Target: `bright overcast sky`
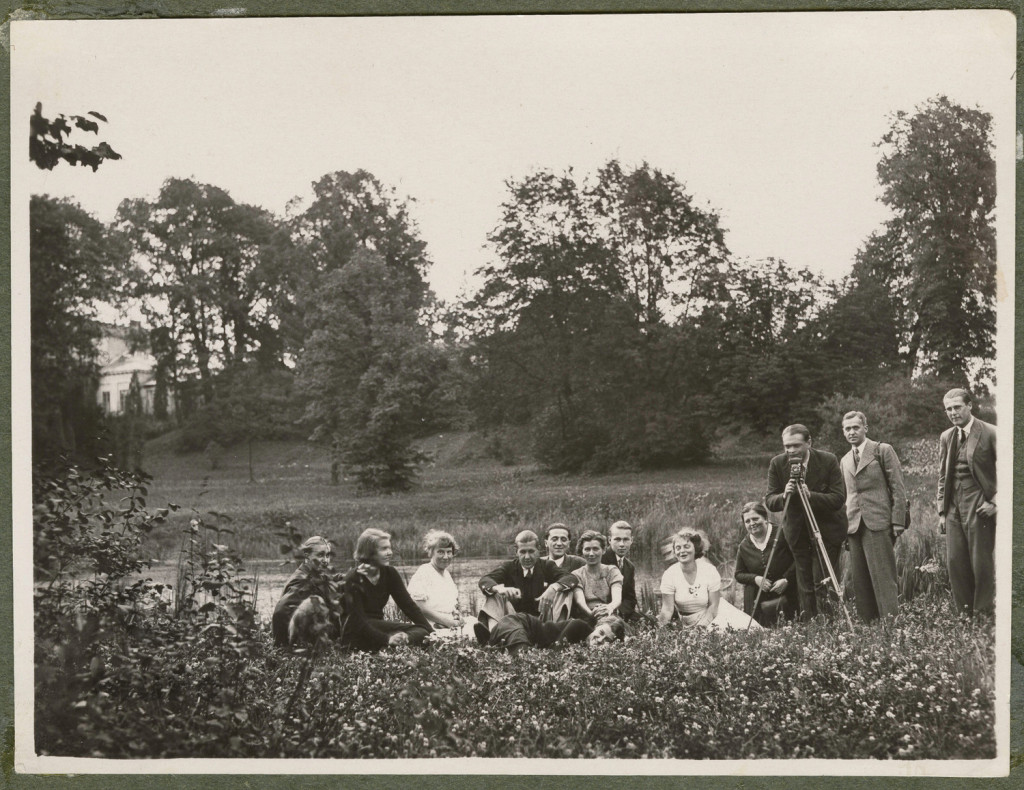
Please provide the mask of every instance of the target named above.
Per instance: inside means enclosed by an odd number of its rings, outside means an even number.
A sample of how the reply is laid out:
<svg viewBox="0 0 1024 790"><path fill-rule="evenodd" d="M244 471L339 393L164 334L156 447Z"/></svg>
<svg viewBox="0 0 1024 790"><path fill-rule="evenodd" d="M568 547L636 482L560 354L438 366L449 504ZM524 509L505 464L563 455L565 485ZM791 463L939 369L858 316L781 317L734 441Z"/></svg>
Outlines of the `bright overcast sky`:
<svg viewBox="0 0 1024 790"><path fill-rule="evenodd" d="M451 299L489 254L483 247L506 193L504 182L542 168L590 173L613 157L631 165L646 161L683 181L699 204L720 211L729 249L742 258L776 257L838 277L847 272L861 241L887 217L876 186L877 142L888 127L888 113L912 108L936 94L994 113L1000 148L1012 151L1015 53L1014 19L1007 11L603 16L12 22L12 158L25 164L28 119L37 100L47 116L98 111L109 119L101 134L124 158L93 171L61 165L48 174L26 165L14 174L15 228L29 192L71 197L106 222L124 197L154 197L167 177L189 177L224 188L238 201L257 204L281 214L290 198L311 195L310 184L327 172L364 168L407 197L434 264L429 280L440 296Z"/></svg>

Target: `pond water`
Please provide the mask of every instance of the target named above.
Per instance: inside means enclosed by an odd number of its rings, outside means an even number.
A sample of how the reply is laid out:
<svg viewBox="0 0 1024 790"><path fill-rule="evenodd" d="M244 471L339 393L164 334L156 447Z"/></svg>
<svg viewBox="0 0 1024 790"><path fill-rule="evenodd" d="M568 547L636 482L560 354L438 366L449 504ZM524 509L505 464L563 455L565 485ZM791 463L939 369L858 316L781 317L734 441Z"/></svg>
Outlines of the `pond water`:
<svg viewBox="0 0 1024 790"><path fill-rule="evenodd" d="M282 564L281 560L252 560L247 562L240 576L255 582L257 611L265 622L269 622L276 602L280 596L285 584L295 569L295 563ZM503 561L497 558L457 558L449 570L458 587L460 608L465 613L475 615L481 606L483 595L477 586L479 579ZM142 574L142 578L150 578L156 583L168 585L173 589L177 588L179 568L177 563L154 563L149 570ZM655 592L662 572L637 568L637 588L639 597L642 585L647 585ZM407 583L419 566L415 565L395 565ZM731 596L731 590L727 585L724 593L735 603L739 603Z"/></svg>

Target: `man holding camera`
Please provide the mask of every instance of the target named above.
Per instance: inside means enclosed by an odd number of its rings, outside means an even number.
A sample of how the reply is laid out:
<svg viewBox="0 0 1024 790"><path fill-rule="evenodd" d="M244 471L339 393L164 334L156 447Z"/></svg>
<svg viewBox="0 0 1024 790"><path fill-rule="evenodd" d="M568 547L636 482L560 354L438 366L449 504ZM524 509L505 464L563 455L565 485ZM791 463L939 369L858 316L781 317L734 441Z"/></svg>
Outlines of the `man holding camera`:
<svg viewBox="0 0 1024 790"><path fill-rule="evenodd" d="M838 460L834 454L813 449L809 431L805 425L795 424L784 428L782 435L785 452L772 458L768 472L768 490L764 505L772 512L781 512L784 535L795 559L797 588L802 620L806 620L818 613L827 598L826 588L830 583L828 571L823 565L817 539L813 533L798 486L802 489L819 530L824 550L834 570L838 564L839 552L847 533L847 523L845 510L846 490Z"/></svg>

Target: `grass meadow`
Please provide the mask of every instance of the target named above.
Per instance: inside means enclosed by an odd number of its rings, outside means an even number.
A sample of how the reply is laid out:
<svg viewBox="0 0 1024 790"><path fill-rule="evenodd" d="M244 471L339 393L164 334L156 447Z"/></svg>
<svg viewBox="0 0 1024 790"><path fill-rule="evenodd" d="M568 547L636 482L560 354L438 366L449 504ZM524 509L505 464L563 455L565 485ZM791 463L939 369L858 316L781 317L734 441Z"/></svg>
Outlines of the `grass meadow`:
<svg viewBox="0 0 1024 790"><path fill-rule="evenodd" d="M633 629L625 642L593 650L575 646L514 656L462 642L360 655L335 647L293 652L275 648L245 581L245 563L282 558L279 531L326 535L334 541L340 569L360 530L372 525L392 532L399 565L420 563L419 540L430 527L449 528L462 543L464 557L503 559L515 532L563 520L577 533L625 518L638 528L633 551L650 589L664 567L662 540L683 525L703 528L713 540L710 556L728 580L741 531L739 504L763 495L769 454L685 470L572 478L547 475L525 465L505 466L464 453L466 437L453 437L412 494L364 497L348 484L330 486L327 460L320 451L300 443L265 444L254 448L255 483L249 483L248 456L224 454L213 467L209 458L150 449L146 466L154 478L146 498L149 509L173 502L182 508L146 535L141 554L173 562L184 542L211 559L194 576L189 609L137 585L129 600L105 586L112 613L83 615L64 599L48 598L53 616L36 620L36 746L39 753L104 757L572 757L711 759L783 758L974 759L994 757L994 639L991 621L963 621L951 612L942 551L932 511L932 476L911 474L913 529L898 544L903 602L898 618L884 625L856 623L853 635L840 620L821 619L761 633ZM239 552L242 570L222 553L224 544ZM198 515L203 527L190 534L188 522ZM654 608L649 592L640 603Z"/></svg>
<svg viewBox="0 0 1024 790"><path fill-rule="evenodd" d="M322 534L334 542L336 561L351 557L356 537L365 527L377 527L392 533L396 564L415 565L423 560L419 542L429 528L449 529L460 542L463 557L501 559L510 555L513 535L525 528L540 532L549 523L566 522L576 536L588 528L604 532L612 522L624 518L636 528L631 558L646 571L659 574L664 567L662 548L664 538L685 525L702 529L712 538L709 556L727 579L743 532L739 512L742 504L765 494L767 463L773 452L688 469L578 477L545 474L528 465L506 466L472 452L469 436L457 434L428 448L439 462L425 469L418 489L402 495L362 495L351 482L330 485L329 460L322 449L300 442L263 443L254 447L255 482L249 482L248 456L243 447L219 457L216 469L203 454L175 454L158 445L148 452L146 468L154 478L147 500L152 507L172 502L182 507L162 528L151 534L146 549L155 559L175 560L189 519L199 514L213 539L230 545L246 560L280 559L283 533L291 527L303 536ZM903 587L909 595L944 582L944 545L939 541L934 506L934 474L907 474L914 528L897 545Z"/></svg>

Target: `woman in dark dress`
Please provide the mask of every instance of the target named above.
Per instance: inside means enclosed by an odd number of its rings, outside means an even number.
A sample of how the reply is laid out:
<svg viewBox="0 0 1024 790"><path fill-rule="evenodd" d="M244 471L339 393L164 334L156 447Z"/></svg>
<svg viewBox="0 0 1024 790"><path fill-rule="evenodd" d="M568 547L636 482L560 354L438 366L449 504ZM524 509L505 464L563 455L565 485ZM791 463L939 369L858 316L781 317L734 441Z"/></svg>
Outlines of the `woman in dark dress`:
<svg viewBox="0 0 1024 790"><path fill-rule="evenodd" d="M768 511L761 502L749 502L743 505L741 513L744 527L747 533L739 545L734 574L735 581L744 585L744 610L748 615L752 612L759 587L762 591L754 620L762 625L770 626L778 622L780 617L790 620L797 612L797 602L794 558L781 530L768 520ZM766 566L777 538L778 544L774 550L770 568Z"/></svg>
<svg viewBox="0 0 1024 790"><path fill-rule="evenodd" d="M357 541L354 555L358 565L344 577L345 618L341 642L361 650L375 650L392 645L410 644L420 646L432 629L427 619L410 596L398 571L390 565L392 556L391 535L381 530L369 527L360 535ZM384 619L383 610L389 599L393 599L397 606L412 623L406 623Z"/></svg>
<svg viewBox="0 0 1024 790"><path fill-rule="evenodd" d="M322 624L326 638L336 638L340 628L340 620L332 605L338 595L333 587L330 566L332 552L329 540L320 536L313 536L304 541L299 548L303 555L303 561L286 583L272 616L272 632L276 646L286 646L293 643L296 630L292 623L295 613L304 602L314 598L322 614ZM299 633L300 641L309 641L306 633Z"/></svg>

